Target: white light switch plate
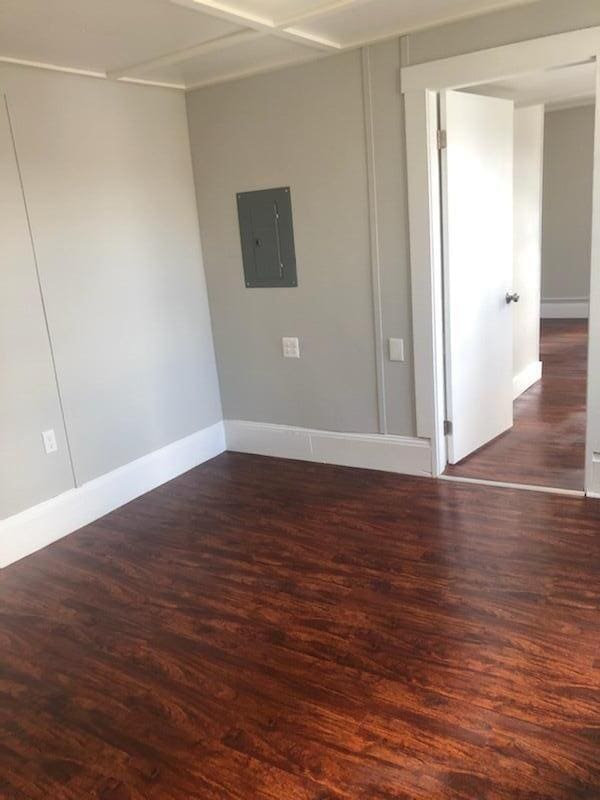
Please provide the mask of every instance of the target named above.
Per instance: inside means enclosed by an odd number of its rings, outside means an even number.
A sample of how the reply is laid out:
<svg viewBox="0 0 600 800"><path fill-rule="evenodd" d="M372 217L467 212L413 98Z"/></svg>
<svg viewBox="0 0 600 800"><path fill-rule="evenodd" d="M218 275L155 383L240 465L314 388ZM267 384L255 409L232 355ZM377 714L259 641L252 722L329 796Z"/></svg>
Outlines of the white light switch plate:
<svg viewBox="0 0 600 800"><path fill-rule="evenodd" d="M282 340L283 356L286 358L300 358L299 339L295 337L283 337Z"/></svg>
<svg viewBox="0 0 600 800"><path fill-rule="evenodd" d="M405 360L404 353L404 340L397 338L389 338L389 357L391 361L395 361L402 362Z"/></svg>
<svg viewBox="0 0 600 800"><path fill-rule="evenodd" d="M42 434L43 441L46 454L49 454L57 451L58 449L55 432L52 428L51 430L44 431Z"/></svg>

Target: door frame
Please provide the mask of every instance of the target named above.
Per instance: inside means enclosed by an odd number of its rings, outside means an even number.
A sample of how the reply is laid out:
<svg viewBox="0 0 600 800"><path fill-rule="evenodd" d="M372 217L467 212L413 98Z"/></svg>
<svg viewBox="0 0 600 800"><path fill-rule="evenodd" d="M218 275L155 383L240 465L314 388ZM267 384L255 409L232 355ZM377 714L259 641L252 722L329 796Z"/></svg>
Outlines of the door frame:
<svg viewBox="0 0 600 800"><path fill-rule="evenodd" d="M456 89L503 79L525 73L596 60L596 88L591 251L585 475L585 490L587 495L600 497L600 369L590 371L589 364L600 364L600 26L535 39L402 68L401 73L401 89L404 97L407 162L409 222L417 436L431 440L432 476L440 477L447 465L446 440L444 430L445 406L445 386L442 264L442 226L439 155L437 138L438 122L438 92L447 89Z"/></svg>

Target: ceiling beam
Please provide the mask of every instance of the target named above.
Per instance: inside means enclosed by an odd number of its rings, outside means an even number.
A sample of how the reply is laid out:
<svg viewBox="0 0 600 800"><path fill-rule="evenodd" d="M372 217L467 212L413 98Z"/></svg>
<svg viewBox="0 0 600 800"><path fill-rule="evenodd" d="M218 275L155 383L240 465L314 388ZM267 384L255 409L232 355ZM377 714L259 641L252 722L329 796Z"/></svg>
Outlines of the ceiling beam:
<svg viewBox="0 0 600 800"><path fill-rule="evenodd" d="M273 20L256 15L252 13L234 9L219 0L169 0L171 3L189 8L204 14L218 18L240 26L248 28L281 38L318 50L326 52L338 52L341 48L339 43L319 36L294 30L289 30L284 26L277 24ZM350 0L355 3L362 0Z"/></svg>
<svg viewBox="0 0 600 800"><path fill-rule="evenodd" d="M186 7L229 22L238 25L255 29L268 31L273 28L273 21L267 18L248 12L237 10L226 3L219 0L168 0L172 3Z"/></svg>
<svg viewBox="0 0 600 800"><path fill-rule="evenodd" d="M267 73L280 69L291 66L312 62L324 57L325 53L312 52L307 55L284 59L265 65L253 68L244 69L198 81L186 86L186 91L190 91L215 85L238 79Z"/></svg>
<svg viewBox="0 0 600 800"><path fill-rule="evenodd" d="M332 14L338 11L342 11L348 8L369 2L371 0L330 0L329 1L285 18L278 19L274 21L275 28L282 29L288 28Z"/></svg>
<svg viewBox="0 0 600 800"><path fill-rule="evenodd" d="M267 34L260 31L244 29L176 51L151 59L111 70L107 72L107 77L113 79L124 79L140 73L146 73L166 66L170 66L204 54L218 51L263 37Z"/></svg>
<svg viewBox="0 0 600 800"><path fill-rule="evenodd" d="M0 63L4 63L72 74L106 80L108 76L106 72L92 70L55 64L47 62L40 62L0 55ZM177 83L157 81L151 79L133 78L123 78L123 80L128 82L165 88L183 90L187 89L183 83Z"/></svg>

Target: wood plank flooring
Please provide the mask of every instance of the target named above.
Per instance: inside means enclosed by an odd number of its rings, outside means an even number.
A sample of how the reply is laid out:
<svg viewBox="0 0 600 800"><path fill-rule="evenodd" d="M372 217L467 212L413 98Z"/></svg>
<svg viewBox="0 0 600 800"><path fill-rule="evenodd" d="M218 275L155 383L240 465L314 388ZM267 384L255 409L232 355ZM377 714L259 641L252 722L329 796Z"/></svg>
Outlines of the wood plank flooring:
<svg viewBox="0 0 600 800"><path fill-rule="evenodd" d="M596 800L600 797L600 501L476 486L236 454L225 454L0 573L0 798L11 800Z"/></svg>
<svg viewBox="0 0 600 800"><path fill-rule="evenodd" d="M587 362L587 320L542 320L541 335L541 359L543 363L543 378L514 402L514 425L512 429L455 465L449 465L446 471L447 475L579 490L584 489Z"/></svg>

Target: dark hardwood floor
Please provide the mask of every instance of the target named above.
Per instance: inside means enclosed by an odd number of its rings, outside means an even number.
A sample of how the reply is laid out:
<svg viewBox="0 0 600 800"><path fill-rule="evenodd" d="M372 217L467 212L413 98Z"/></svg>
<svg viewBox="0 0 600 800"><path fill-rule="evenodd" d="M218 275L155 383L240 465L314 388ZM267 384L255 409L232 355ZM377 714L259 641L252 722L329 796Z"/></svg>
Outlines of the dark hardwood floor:
<svg viewBox="0 0 600 800"><path fill-rule="evenodd" d="M226 453L0 573L0 797L15 800L555 800L597 800L600 796L600 501L462 484Z"/></svg>
<svg viewBox="0 0 600 800"><path fill-rule="evenodd" d="M587 320L542 320L541 333L541 359L543 363L543 378L514 402L514 427L456 465L448 465L446 475L581 490L584 486L587 361Z"/></svg>

